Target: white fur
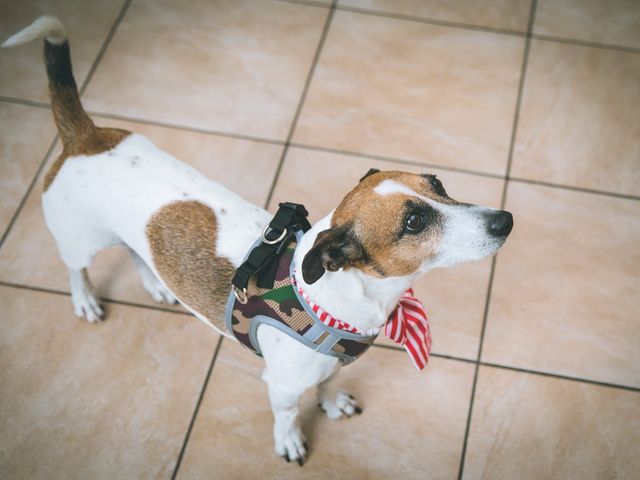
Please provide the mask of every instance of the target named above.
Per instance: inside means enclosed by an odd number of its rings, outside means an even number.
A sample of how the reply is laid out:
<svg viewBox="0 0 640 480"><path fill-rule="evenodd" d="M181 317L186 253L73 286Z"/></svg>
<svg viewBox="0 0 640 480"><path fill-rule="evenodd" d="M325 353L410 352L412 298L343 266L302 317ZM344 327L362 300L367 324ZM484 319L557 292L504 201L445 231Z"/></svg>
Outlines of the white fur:
<svg viewBox="0 0 640 480"><path fill-rule="evenodd" d="M423 273L433 268L450 266L457 263L476 260L495 253L503 244L505 239L496 238L489 234L486 227L487 223L486 214L498 211L488 207L467 204L451 205L443 204L416 192L405 185L393 180L387 179L375 187L374 191L380 195L402 194L418 198L439 212L444 218L443 236L439 243L438 250L433 258L423 264L420 270Z"/></svg>
<svg viewBox="0 0 640 480"><path fill-rule="evenodd" d="M312 284L306 284L299 268L305 255L311 248L318 234L324 230L330 228L332 212L313 226L303 237L294 255L294 262L297 267L295 275L296 281L314 302L318 304L333 316L345 322L363 332L368 331L373 332L383 326L386 320L395 307L402 294L411 286L415 276L391 277L381 279L370 276L357 269L341 270L334 272L326 271L319 280Z"/></svg>
<svg viewBox="0 0 640 480"><path fill-rule="evenodd" d="M374 192L378 194L383 196L388 195L399 194L403 194L417 197L424 200L427 200L427 197L419 194L404 184L391 179L386 179L383 181L374 188Z"/></svg>
<svg viewBox="0 0 640 480"><path fill-rule="evenodd" d="M198 200L214 210L218 225L216 252L238 266L270 218L269 214L159 149L144 137L133 133L111 151L89 157L79 156L68 158L42 198L45 220L55 239L62 259L69 269L71 295L75 313L93 323L102 318L103 312L86 271L97 252L112 245L125 245L130 251L146 290L158 301L172 303L176 297L157 275L145 231L150 218L162 207L174 201ZM358 412L355 399L333 387L333 380L339 367L338 359L311 350L279 330L263 324L256 334L266 365L263 377L267 384L273 412L275 449L278 454L302 463L306 454L306 446L298 418L298 401L304 391L318 384L318 401L329 417L335 419ZM334 316L365 332L374 333L381 328L402 294L411 284L416 274L403 277L376 279L354 269L326 273L312 285L306 284L298 268L295 278L310 297ZM16 46L45 36L49 42L59 44L67 40L64 28L56 17L41 17L30 26L8 39L2 47ZM318 234L330 226L331 213L303 236L294 258L299 267ZM451 219L448 228L453 236L458 232L475 232L475 226L469 227L468 217L439 207ZM416 194L401 184L384 182L376 190L381 196L397 193ZM460 254L442 253L442 264L459 260ZM211 320L185 305L197 317L213 327ZM455 248L461 251L465 246L461 244ZM445 237L454 244L457 239Z"/></svg>
<svg viewBox="0 0 640 480"><path fill-rule="evenodd" d="M43 198L45 218L56 239L63 259L70 269L72 296L76 311L82 313L89 321L95 321L102 315L85 270L98 250L122 242L130 248L146 289L156 299L171 302L175 295L146 266L154 267L144 228L153 214L170 202L190 199L202 202L214 209L219 225L217 252L237 266L269 220L269 214L162 151L145 138L134 133L112 151L91 157L75 157L67 160ZM353 414L356 403L348 395L332 389L330 384L339 366L337 359L311 350L280 331L266 325L258 329L258 340L265 359L266 367L263 377L268 385L274 416L275 452L292 460L304 461L306 450L298 419L298 399L308 389L319 384L318 400L329 417L335 419ZM374 278L356 269L327 272L314 284L305 283L299 267L320 232L331 227L331 212L303 236L294 256L296 281L313 300L334 316L365 332L374 333L382 327L401 296L420 272L402 277ZM405 194L419 198L440 211L446 218L442 251L423 270L477 257L491 249L481 216L484 207L448 206L418 194L402 184L387 179L374 190L381 195ZM199 318L212 327L210 320L190 309Z"/></svg>
<svg viewBox="0 0 640 480"><path fill-rule="evenodd" d="M87 268L70 270L69 275L70 287L74 309L76 315L85 319L92 324L102 319L104 312L98 301L97 297L88 277Z"/></svg>
<svg viewBox="0 0 640 480"><path fill-rule="evenodd" d="M75 313L93 323L104 315L87 274L87 268L98 251L113 245L124 245L129 248L146 290L158 301L172 303L176 297L160 279L154 267L145 229L151 217L164 206L174 201L197 200L215 210L218 227L216 252L238 266L270 218L269 214L159 149L143 136L132 134L111 151L89 157L81 156L67 158L52 184L42 197L45 220L55 239L62 259L69 269L71 294ZM333 380L339 367L338 359L311 350L279 330L263 325L258 329L257 336L266 366L263 377L268 386L274 417L274 436L276 453L302 463L306 454L306 447L298 418L298 401L304 390L318 385L318 402L330 418L335 419L358 412L355 399L333 387ZM356 269L326 273L312 285L306 284L298 268L296 279L310 297L334 316L365 332L372 333L379 331L401 296L419 272L408 276L382 279L373 278ZM444 243L449 242L453 247L444 247L439 256L440 266L463 260L465 248L474 248L477 255L489 247L458 240L456 235L478 235L479 213L469 209L462 213L461 207L449 207L425 199L448 217ZM65 29L56 17L41 17L28 27L6 41L2 47L14 46L42 37L58 45L66 40ZM299 266L320 232L330 227L331 213L304 235L295 253L294 262ZM420 196L398 182L384 182L376 190L381 196L399 193ZM209 319L185 305L197 317L213 327Z"/></svg>
<svg viewBox="0 0 640 480"><path fill-rule="evenodd" d="M66 31L60 20L52 16L42 16L36 20L29 26L12 36L3 43L0 47L11 47L21 45L36 39L45 38L50 42L56 44L62 44L67 38Z"/></svg>
<svg viewBox="0 0 640 480"><path fill-rule="evenodd" d="M57 237L63 259L68 266L79 268L86 266L97 251L111 245L123 243L129 246L149 265L153 265L151 254L145 233L145 227L152 215L163 206L174 201L198 200L215 210L220 232L216 247L219 254L228 258L235 264L239 264L255 239L269 220L269 214L156 147L153 143L141 135L132 134L111 151L87 158L83 156L73 157L66 160L53 183L43 196L44 211L47 224ZM220 211L224 207L226 214Z"/></svg>
<svg viewBox="0 0 640 480"><path fill-rule="evenodd" d="M221 185L208 179L192 168L162 151L144 137L133 133L112 151L90 157L80 156L67 159L50 187L43 195L43 207L46 223L54 236L62 258L69 268L72 299L76 313L90 321L97 321L103 314L85 271L96 252L109 246L123 244L130 248L145 287L154 298L169 303L176 297L159 278L154 268L145 228L151 216L163 206L171 202L190 199L202 202L215 211L219 227L216 251L237 266L241 263L248 250L271 217L267 212L246 201ZM330 377L339 365L336 359L313 351L268 325L258 329L258 338L266 363L264 378L268 384L275 417L274 433L277 452L294 460L304 458L305 453L297 420L297 399L307 389ZM185 305L199 318L214 328L209 319Z"/></svg>
<svg viewBox="0 0 640 480"><path fill-rule="evenodd" d="M45 219L56 240L62 258L69 268L72 297L76 312L90 321L96 321L103 315L85 271L96 252L111 245L124 244L130 249L147 291L158 300L170 302L176 297L159 278L154 268L145 228L153 214L172 201L197 200L215 210L219 228L216 251L238 266L270 218L269 214L159 149L144 137L133 133L112 151L90 157L80 156L67 159L43 197ZM339 365L338 359L313 351L275 328L263 324L256 335L266 363L263 377L268 386L274 417L275 452L291 460L302 462L307 453L298 418L298 399L309 388L318 385L318 401L329 417L335 419L353 414L356 410L355 399L331 386ZM326 273L314 284L308 285L297 268L296 280L311 298L334 316L363 331L374 333L382 327L404 291L409 288L418 272L412 275L380 279L369 276L356 269ZM320 232L330 227L332 212L313 226L302 238L294 256L294 262L299 267ZM452 233L471 226L466 215L460 215L429 199L425 198L448 216ZM419 196L402 184L384 182L376 191L384 195L399 193ZM185 305L197 317L213 327L209 319ZM442 254L442 261L454 261L456 255Z"/></svg>

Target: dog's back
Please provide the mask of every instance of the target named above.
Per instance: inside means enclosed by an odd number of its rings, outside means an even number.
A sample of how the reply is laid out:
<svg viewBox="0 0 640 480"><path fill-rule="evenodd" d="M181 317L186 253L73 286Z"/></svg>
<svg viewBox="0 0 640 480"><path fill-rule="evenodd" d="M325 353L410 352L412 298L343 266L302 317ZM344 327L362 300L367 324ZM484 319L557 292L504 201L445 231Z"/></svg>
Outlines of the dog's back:
<svg viewBox="0 0 640 480"><path fill-rule="evenodd" d="M97 252L110 246L124 244L131 250L143 277L153 283L152 276L144 270L147 264L164 283L147 289L153 294L166 287L200 318L220 318L224 298L201 298L201 292L227 292L234 266L241 263L246 252L270 219L267 213L158 148L143 136L123 130L96 127L82 106L72 71L69 46L64 28L56 17L42 17L1 45L8 48L44 37L44 53L53 113L63 147L62 152L44 178L43 209L47 224L55 239L62 259L71 271L73 291L75 274L83 290L89 289L86 269ZM196 286L207 278L216 283L206 288ZM186 231L190 231L190 242L183 242ZM183 245L191 246L188 251L180 250Z"/></svg>

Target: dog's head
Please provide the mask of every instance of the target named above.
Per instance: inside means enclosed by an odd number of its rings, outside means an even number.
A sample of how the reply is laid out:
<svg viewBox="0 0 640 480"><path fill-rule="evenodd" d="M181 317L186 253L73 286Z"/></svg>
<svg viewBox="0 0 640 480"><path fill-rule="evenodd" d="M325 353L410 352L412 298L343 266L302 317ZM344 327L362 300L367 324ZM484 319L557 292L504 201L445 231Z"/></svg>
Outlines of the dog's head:
<svg viewBox="0 0 640 480"><path fill-rule="evenodd" d="M303 278L309 285L315 282L327 271L336 271L340 269L357 268L377 278L405 276L465 261L476 260L493 254L504 244L513 226L513 216L508 212L456 201L448 196L441 182L433 175L420 175L394 171L381 172L372 168L342 201L332 216L331 228L319 233L313 246L305 256L302 265Z"/></svg>

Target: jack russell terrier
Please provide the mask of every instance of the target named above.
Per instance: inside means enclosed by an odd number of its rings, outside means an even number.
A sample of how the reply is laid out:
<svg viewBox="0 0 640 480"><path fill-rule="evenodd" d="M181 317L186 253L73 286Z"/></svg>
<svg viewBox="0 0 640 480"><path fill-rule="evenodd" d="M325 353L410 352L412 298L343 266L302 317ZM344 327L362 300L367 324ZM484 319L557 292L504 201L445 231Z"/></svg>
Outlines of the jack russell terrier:
<svg viewBox="0 0 640 480"><path fill-rule="evenodd" d="M93 323L105 315L86 272L96 252L113 245L125 245L132 257L146 289L155 300L172 304L178 301L198 318L227 336L231 334L222 322L234 274L270 221L271 215L164 152L143 136L119 129L96 127L81 105L71 66L68 40L63 26L57 18L45 15L1 45L6 48L44 37L44 55L49 83L52 109L64 150L45 177L42 200L45 219L69 272L71 296L75 314ZM291 262L302 267L291 270L291 281L304 296L306 304L321 306L323 311L368 338L383 328L416 278L432 268L444 267L494 254L505 242L514 224L511 213L452 200L436 176L371 170L331 213L303 233L299 231ZM354 398L330 385L343 362L338 357L315 349L273 325L261 324L253 334L266 365L263 378L267 384L274 417L275 452L289 461L304 462L307 448L298 420L298 401L305 390L317 385L318 404L332 420L361 412Z"/></svg>

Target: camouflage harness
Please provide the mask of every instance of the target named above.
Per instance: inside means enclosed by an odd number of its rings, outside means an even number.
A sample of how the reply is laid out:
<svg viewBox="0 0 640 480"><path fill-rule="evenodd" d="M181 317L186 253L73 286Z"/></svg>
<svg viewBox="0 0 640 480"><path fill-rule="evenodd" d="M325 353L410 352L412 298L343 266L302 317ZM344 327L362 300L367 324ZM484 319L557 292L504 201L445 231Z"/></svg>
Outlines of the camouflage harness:
<svg viewBox="0 0 640 480"><path fill-rule="evenodd" d="M374 341L377 336L366 336L331 327L323 323L301 295L293 282L295 267L293 259L295 249L302 236L310 227L306 219L307 213L303 206L289 203L281 203L280 209L259 240L255 243L243 264L237 269L233 281L233 289L229 296L225 311L225 321L228 331L234 335L240 343L256 354L261 355L257 337L258 326L265 324L274 327L314 350L337 358L344 364L351 363L362 355Z"/></svg>

